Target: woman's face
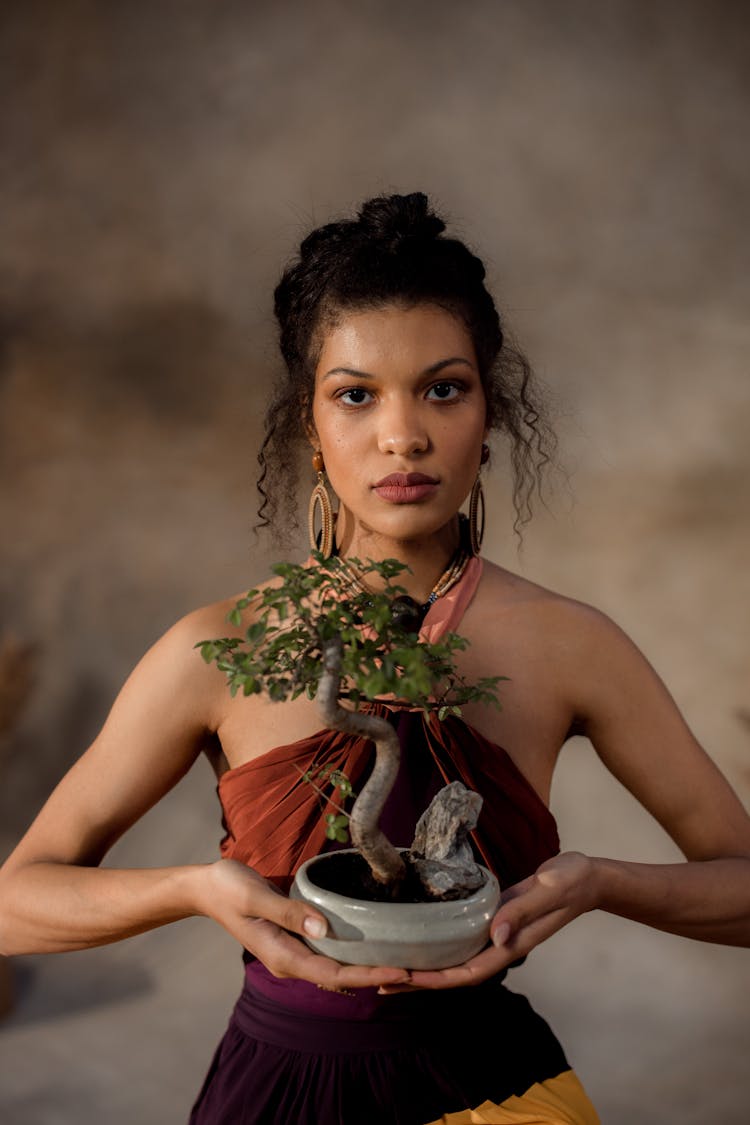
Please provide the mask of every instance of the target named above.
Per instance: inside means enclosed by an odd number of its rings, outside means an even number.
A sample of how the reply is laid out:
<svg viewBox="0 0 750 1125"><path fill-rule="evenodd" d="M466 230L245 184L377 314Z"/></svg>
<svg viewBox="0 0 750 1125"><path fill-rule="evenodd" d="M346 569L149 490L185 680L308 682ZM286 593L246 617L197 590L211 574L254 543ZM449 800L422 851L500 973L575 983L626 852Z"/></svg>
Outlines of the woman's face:
<svg viewBox="0 0 750 1125"><path fill-rule="evenodd" d="M486 402L471 336L461 320L433 304L408 308L390 306L346 314L325 334L316 372L313 406L313 446L321 450L329 480L340 501L339 539L366 532L403 542L433 535L451 522L471 489L480 464L482 442L486 434Z"/></svg>

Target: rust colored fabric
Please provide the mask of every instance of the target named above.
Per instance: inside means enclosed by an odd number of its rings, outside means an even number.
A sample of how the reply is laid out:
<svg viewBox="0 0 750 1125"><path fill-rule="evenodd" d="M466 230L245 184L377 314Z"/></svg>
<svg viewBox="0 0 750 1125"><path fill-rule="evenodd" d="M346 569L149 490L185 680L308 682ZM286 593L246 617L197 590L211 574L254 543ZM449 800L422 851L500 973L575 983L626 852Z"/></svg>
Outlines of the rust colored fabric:
<svg viewBox="0 0 750 1125"><path fill-rule="evenodd" d="M542 862L558 853L560 845L556 823L552 814L506 752L458 718L449 715L441 722L433 712L424 722L427 745L446 783L457 779L483 796L484 801L473 840L485 863L497 875L502 887L510 886L533 873Z"/></svg>
<svg viewBox="0 0 750 1125"><path fill-rule="evenodd" d="M301 774L326 764L344 771L357 791L370 769L373 751L371 741L324 729L302 740L276 748L222 775L217 788L223 811L225 832L220 854L244 862L287 891L299 866L326 847L325 825L318 796ZM505 751L453 715L441 721L433 713L410 725L410 738L418 737L427 769L435 770L440 785L457 779L483 795L484 803L474 841L480 854L505 887L520 880L560 849L554 818ZM456 631L481 579L482 561L473 558L459 583L429 608L419 638L435 642L448 631ZM393 712L381 704L370 704L371 711L388 716Z"/></svg>
<svg viewBox="0 0 750 1125"><path fill-rule="evenodd" d="M236 859L250 866L284 890L288 890L298 867L306 860L322 851L326 842L324 817L318 797L310 784L301 776L305 771L327 764L342 770L356 787L369 763L372 744L368 741L325 729L303 740L277 748L235 769L229 770L219 780L218 791L224 815L225 835L220 844L221 856Z"/></svg>
<svg viewBox="0 0 750 1125"><path fill-rule="evenodd" d="M273 750L223 775L217 787L224 812L225 835L221 843L221 856L241 860L287 891L298 867L307 859L323 851L326 844L324 818L314 789L300 776L306 771L328 763L345 772L357 790L370 767L373 753L370 741L323 729L308 738ZM555 819L506 753L455 716L440 720L433 714L413 726L421 732L432 761L444 782L459 780L482 794L484 801L474 841L480 854L505 887L522 879L560 849ZM383 705L372 705L371 709L386 716L388 709Z"/></svg>

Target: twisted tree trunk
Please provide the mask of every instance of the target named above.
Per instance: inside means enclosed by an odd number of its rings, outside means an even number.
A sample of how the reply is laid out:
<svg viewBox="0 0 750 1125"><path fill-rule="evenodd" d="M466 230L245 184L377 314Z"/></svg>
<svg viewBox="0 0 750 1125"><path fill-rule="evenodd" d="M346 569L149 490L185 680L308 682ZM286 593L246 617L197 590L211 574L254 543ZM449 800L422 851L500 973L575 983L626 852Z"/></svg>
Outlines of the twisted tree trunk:
<svg viewBox="0 0 750 1125"><path fill-rule="evenodd" d="M371 774L355 801L350 816L349 825L352 842L369 865L375 879L381 883L395 885L401 882L405 874L405 864L398 851L379 828L379 819L388 796L395 782L400 760L400 745L396 732L384 717L346 710L338 702L341 675L342 645L340 638L334 638L323 646L323 672L318 686L317 699L324 723L330 728L372 740L375 744L376 760Z"/></svg>

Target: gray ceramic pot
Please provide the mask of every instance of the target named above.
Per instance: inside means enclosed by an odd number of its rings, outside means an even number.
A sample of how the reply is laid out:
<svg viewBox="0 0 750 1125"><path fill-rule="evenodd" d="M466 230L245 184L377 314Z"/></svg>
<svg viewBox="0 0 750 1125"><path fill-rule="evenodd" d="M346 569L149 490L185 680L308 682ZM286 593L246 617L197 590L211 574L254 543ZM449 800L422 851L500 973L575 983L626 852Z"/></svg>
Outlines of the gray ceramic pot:
<svg viewBox="0 0 750 1125"><path fill-rule="evenodd" d="M339 852L313 857L299 868L290 892L291 897L304 900L319 908L329 921L329 934L323 939L305 939L311 948L342 963L377 966L391 966L409 969L436 969L461 964L484 948L488 941L490 923L500 903L500 887L494 875L483 867L486 883L468 898L446 902L414 903L384 903L352 898L322 888L310 880L310 867L331 861Z"/></svg>

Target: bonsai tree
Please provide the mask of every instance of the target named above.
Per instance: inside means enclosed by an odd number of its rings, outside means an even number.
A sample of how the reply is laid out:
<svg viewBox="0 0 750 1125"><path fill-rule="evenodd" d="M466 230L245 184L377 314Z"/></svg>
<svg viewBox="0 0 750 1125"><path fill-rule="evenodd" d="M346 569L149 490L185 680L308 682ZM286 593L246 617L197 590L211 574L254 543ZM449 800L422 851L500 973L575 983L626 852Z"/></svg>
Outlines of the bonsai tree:
<svg viewBox="0 0 750 1125"><path fill-rule="evenodd" d="M314 553L315 566L280 563L272 568L279 581L261 590L253 589L237 601L227 618L243 635L203 641L198 646L205 662L213 662L225 673L231 693L247 696L264 691L275 702L305 695L317 702L324 725L374 742L375 764L359 795L353 793L347 777L324 769L315 777L305 775L312 785L324 781L337 787L340 798L355 797L350 813L328 814L328 836L344 842L348 825L353 847L365 859L375 882L394 898L408 873L415 872L428 898L456 898L472 892L482 879L466 838L475 825L481 805L481 797L455 781L440 792L418 823L414 844L405 857L382 832L378 822L399 768L400 746L396 732L385 718L362 709L363 701L401 702L436 712L441 720L448 714L461 715L461 705L471 700L499 705L495 689L502 677L483 678L470 686L456 670L455 657L469 642L454 632L437 642L418 641L414 602L394 580L406 567L397 560L343 560ZM372 593L353 579L351 567L360 576L375 575L385 585L381 593ZM245 612L252 607L252 622L244 626Z"/></svg>

